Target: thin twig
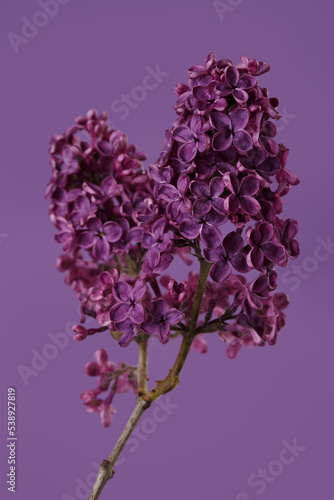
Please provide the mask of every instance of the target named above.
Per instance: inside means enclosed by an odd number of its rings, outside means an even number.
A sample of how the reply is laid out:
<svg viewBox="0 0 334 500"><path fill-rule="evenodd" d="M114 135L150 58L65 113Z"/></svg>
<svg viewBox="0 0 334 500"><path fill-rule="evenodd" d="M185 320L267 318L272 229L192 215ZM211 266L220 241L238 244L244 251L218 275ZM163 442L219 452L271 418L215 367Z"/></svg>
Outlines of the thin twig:
<svg viewBox="0 0 334 500"><path fill-rule="evenodd" d="M99 497L107 481L113 477L114 473L113 468L117 461L125 445L145 410L150 406L150 403L138 396L135 407L126 425L113 450L106 461L105 459L100 466L99 472L92 489L88 500L97 500Z"/></svg>
<svg viewBox="0 0 334 500"><path fill-rule="evenodd" d="M113 450L107 460L103 460L97 477L89 497L89 500L97 500L99 497L107 481L113 477L114 473L113 468L117 461L126 443L137 424L144 411L152 404L142 398L147 394L147 348L148 336L143 333L138 337L137 342L139 350L139 356L137 369L138 391L138 395L135 407L126 425Z"/></svg>
<svg viewBox="0 0 334 500"><path fill-rule="evenodd" d="M215 327L223 326L227 326L223 323L228 320L236 318L228 308L223 315L213 320L209 321L206 322L200 325L196 330L196 334L203 333L210 333L215 332L218 328L215 329Z"/></svg>

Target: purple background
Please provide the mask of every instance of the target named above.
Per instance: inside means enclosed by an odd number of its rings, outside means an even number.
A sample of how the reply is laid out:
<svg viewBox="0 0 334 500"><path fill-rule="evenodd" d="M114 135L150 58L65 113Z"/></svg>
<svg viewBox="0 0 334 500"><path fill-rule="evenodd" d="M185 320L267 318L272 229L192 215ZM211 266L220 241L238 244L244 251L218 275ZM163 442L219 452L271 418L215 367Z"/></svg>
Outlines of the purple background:
<svg viewBox="0 0 334 500"><path fill-rule="evenodd" d="M2 289L1 412L1 498L12 498L6 490L6 387L16 386L18 418L17 499L68 500L85 497L75 494L76 477L84 481L94 469L92 463L106 458L127 418L135 399L131 395L119 396L115 403L118 413L111 428L101 429L98 416L87 414L79 398L81 391L95 385L83 372L83 365L92 358L95 348L107 347L112 359L135 362L134 346L123 350L102 335L81 343L71 342L25 385L16 368L21 364L31 367L32 348L40 352L49 342L48 333L63 332L68 322L78 322L76 298L54 266L60 248L53 240L54 231L48 219L44 191L50 174L47 149L50 135L63 132L77 116L92 108L109 111L113 101L142 83L148 64L170 74L123 120L111 111L112 124L122 129L154 162L161 149L164 131L174 119L174 83L187 81L187 67L202 62L208 51L238 61L241 53L271 63L272 71L260 79L281 102L280 109L285 117L279 137L291 150L288 165L303 181L285 200L285 216L300 220L301 255L297 264L304 268L304 277L289 283L296 273L290 265L288 274L281 273L280 288L290 294L287 324L275 348L245 350L232 362L225 355L225 345L213 335L209 339L210 347L207 356L192 353L182 374L180 387L169 395L170 402L177 407L133 453L125 449L125 462L100 498L163 500L188 497L197 500L243 500L261 497L271 500L286 498L327 498L332 489L333 421L332 367L333 333L332 311L334 250L321 251L322 260L313 260L318 238L334 238L331 197L334 177L332 161L332 88L333 80L331 42L332 6L329 1L229 1L233 5L221 21L210 1L174 0L159 2L152 0L72 0L15 54L6 33L20 34L23 15L31 19L40 8L36 0L1 0L1 190L0 263ZM249 476L278 458L285 440L307 448L279 474L262 495L246 483ZM152 379L162 377L171 363L177 345L162 346L154 343L150 356ZM153 417L151 408L144 418Z"/></svg>

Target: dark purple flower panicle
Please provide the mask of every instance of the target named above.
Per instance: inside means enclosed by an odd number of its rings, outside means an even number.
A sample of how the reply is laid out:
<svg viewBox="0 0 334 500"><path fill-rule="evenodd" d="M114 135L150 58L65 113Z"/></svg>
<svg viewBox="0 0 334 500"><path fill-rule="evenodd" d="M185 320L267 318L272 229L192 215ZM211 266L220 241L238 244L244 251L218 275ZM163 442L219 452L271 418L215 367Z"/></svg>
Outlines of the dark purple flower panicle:
<svg viewBox="0 0 334 500"><path fill-rule="evenodd" d="M178 84L175 89L178 98L175 107L178 117L166 135L164 151L157 163L151 167L155 177L154 199L169 221L169 227L177 236L173 244L193 246L199 240L205 258L213 264L210 271L210 278L233 296L230 281L233 271L244 273L254 269L260 272L259 278L244 286L247 293L238 288L230 301L249 322L254 322L254 313L250 313L249 306L270 311L271 292L276 286L275 265L286 265L288 258L297 256L299 251L295 235L298 225L278 220L283 208L283 197L288 193L291 186L299 184L297 177L285 168L288 149L274 141L277 132L274 120L279 120L278 99L269 96L267 89L260 86L259 77L270 69L269 65L243 56L240 64L235 65L228 59L217 60L212 52L202 65L190 67L188 84ZM254 329L237 326L233 334L233 327L229 327L230 342L234 334L237 339L235 346L250 345L261 345L266 336L262 335L260 343ZM210 310L203 310L207 317L221 309L207 290L202 301ZM235 231L228 230L224 233L224 224L229 221L235 226ZM262 327L266 331L272 326L268 319L268 326ZM260 323L267 325L261 315ZM175 164L175 157L182 163Z"/></svg>
<svg viewBox="0 0 334 500"><path fill-rule="evenodd" d="M268 90L260 85L261 75L270 70L269 64L242 56L240 63L235 65L230 59L218 59L210 52L203 64L190 67L188 83L176 85L176 119L165 133L163 148L158 160L145 170L142 163L147 157L130 144L124 132L111 129L107 122L108 115L91 110L63 134L52 136L50 147L51 178L46 191L50 219L56 228L55 240L62 245L64 254L57 259L57 268L65 274L65 282L73 288L80 303L81 324L74 326L74 339L81 341L98 332L109 331L122 348L140 340L143 335L156 335L164 345L171 337L171 330L182 337L189 327L199 277L194 270L197 258L211 265L200 307L192 349L202 353L207 351L206 333L218 332L222 340L228 343L227 354L230 359L236 357L242 348L275 344L279 332L285 323L284 309L289 305L287 296L277 291L277 266L285 266L300 254L296 237L298 222L292 219L281 219L284 198L299 181L298 177L286 168L289 150L276 141L277 129L275 123L280 117L277 98L269 96ZM86 367L87 374L98 377L97 389L83 392L82 398L88 411L100 413L103 425L110 425L114 411L112 403L115 394L131 390L136 393L136 373L127 364L111 365L104 350L98 350L96 361ZM171 263L180 257L193 268L186 279L173 275ZM88 316L96 321L96 328L86 328L83 324ZM103 400L100 394L107 390L109 394ZM251 280L245 277L251 271Z"/></svg>

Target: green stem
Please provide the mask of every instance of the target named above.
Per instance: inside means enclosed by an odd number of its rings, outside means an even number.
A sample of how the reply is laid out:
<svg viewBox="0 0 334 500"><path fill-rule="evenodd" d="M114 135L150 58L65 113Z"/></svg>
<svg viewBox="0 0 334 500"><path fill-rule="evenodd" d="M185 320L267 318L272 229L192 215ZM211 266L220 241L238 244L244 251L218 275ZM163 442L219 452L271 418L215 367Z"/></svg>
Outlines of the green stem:
<svg viewBox="0 0 334 500"><path fill-rule="evenodd" d="M193 336L195 333L203 295L206 285L210 269L212 266L212 264L208 262L201 257L200 260L200 269L198 281L196 290L190 319L188 325L190 335Z"/></svg>
<svg viewBox="0 0 334 500"><path fill-rule="evenodd" d="M232 312L228 309L227 309L225 313L221 316L220 317L210 321L208 321L200 325L196 330L196 334L203 333L209 333L216 332L219 326L226 326L225 321L232 319L236 318L235 317Z"/></svg>
<svg viewBox="0 0 334 500"><path fill-rule="evenodd" d="M148 362L147 357L147 353L148 335L144 333L141 333L137 340L139 352L138 366L137 370L138 386L138 397L147 395L147 364Z"/></svg>
<svg viewBox="0 0 334 500"><path fill-rule="evenodd" d="M175 361L167 376L164 380L157 382L157 386L149 393L145 399L148 401L152 402L162 395L174 389L179 383L179 376L191 347L194 338L196 334L196 327L200 310L202 299L210 269L212 265L205 260L201 256L199 257L200 263L200 271L196 290L191 314L188 325L188 329L184 333L183 338L179 352Z"/></svg>
<svg viewBox="0 0 334 500"><path fill-rule="evenodd" d="M106 461L105 459L101 464L99 471L88 500L97 500L100 496L105 485L113 477L114 473L113 468L117 461L125 445L139 421L144 412L151 404L138 396L135 407L126 425L113 450Z"/></svg>

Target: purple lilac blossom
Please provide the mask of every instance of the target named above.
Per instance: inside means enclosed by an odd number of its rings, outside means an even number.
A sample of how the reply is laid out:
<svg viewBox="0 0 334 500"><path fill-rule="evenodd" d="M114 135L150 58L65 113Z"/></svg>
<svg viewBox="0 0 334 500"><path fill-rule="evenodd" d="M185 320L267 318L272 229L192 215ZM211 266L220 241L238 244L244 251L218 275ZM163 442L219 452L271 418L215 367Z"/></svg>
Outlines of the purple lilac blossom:
<svg viewBox="0 0 334 500"><path fill-rule="evenodd" d="M268 64L243 56L238 64L210 53L203 63L190 67L188 82L175 85L177 101L174 107L177 117L165 134L162 151L157 161L146 170L143 166L146 155L137 151L123 132L111 129L107 122L108 114L91 110L64 133L52 137L50 147L51 178L46 191L50 219L56 229L55 240L62 245L64 253L57 259L57 267L65 276L65 283L72 287L80 304L81 324L73 327L75 340L83 341L96 334L111 333L123 349L142 335L156 335L163 345L171 339L171 328L182 337L190 319L198 278L195 254L211 264L210 274L204 292L197 325L198 332L191 348L201 353L207 352L209 335L216 331L227 345L227 356L234 359L242 348L276 344L278 334L285 323L284 309L288 306L288 295L277 291L277 266L284 266L299 255L297 220L282 218L284 196L300 182L296 175L286 168L289 150L276 141L277 129L275 123L280 117L277 98L269 96L268 90L260 85L261 75L271 70ZM112 404L115 394L131 390L136 393L136 375L129 365L110 363L104 350L98 350L95 361L86 367L87 374L98 377L97 389L85 391L81 396L88 411L100 414L103 426L110 425L115 410ZM175 258L180 258L192 268L187 279L179 282L169 268ZM97 327L85 328L86 317L95 318ZM106 389L110 391L104 400L100 396ZM246 276L250 270L253 274L249 281Z"/></svg>

